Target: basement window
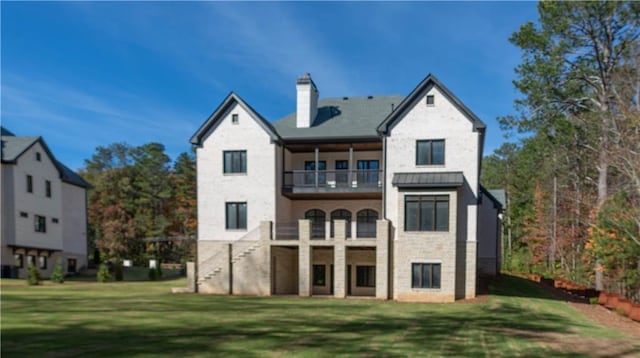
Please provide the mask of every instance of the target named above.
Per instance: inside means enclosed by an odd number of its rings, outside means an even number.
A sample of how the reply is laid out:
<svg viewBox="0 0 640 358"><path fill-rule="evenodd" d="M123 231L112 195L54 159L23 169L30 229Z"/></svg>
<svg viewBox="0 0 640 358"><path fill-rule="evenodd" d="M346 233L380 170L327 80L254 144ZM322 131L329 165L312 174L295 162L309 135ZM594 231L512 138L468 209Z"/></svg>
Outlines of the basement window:
<svg viewBox="0 0 640 358"><path fill-rule="evenodd" d="M427 95L426 98L426 102L427 106L432 107L435 105L434 99L434 95Z"/></svg>

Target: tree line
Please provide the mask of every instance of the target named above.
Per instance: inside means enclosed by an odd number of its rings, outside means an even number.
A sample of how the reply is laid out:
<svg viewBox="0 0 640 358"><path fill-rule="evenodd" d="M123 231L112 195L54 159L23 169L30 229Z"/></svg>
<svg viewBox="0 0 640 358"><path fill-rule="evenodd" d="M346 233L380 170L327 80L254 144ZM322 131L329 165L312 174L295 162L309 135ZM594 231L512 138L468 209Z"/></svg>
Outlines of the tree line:
<svg viewBox="0 0 640 358"><path fill-rule="evenodd" d="M518 115L499 118L501 128L511 134L518 134L522 139L506 143L484 159L481 182L488 188L505 188L508 196L504 237L504 269L534 272L594 285L639 299L640 289L640 68L640 2L595 1L591 2L542 2L538 4L539 22L523 24L509 40L522 50L522 63L515 68L516 78L514 84L521 95L515 103Z"/></svg>
<svg viewBox="0 0 640 358"><path fill-rule="evenodd" d="M173 163L165 151L165 147L158 143L150 143L135 147L124 143L115 143L105 147L98 147L91 158L85 161L85 167L80 173L91 185L88 195L88 235L90 247L95 260L132 260L135 265L147 266L149 258L169 262L179 262L194 258L196 226L196 170L194 154L185 152L180 154Z"/></svg>

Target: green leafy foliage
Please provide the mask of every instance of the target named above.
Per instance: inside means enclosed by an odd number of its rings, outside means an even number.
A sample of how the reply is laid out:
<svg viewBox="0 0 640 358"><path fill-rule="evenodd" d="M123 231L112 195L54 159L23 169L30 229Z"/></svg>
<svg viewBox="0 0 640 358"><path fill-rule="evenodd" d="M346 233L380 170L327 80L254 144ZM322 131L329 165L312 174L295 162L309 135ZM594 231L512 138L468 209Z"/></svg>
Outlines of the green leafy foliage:
<svg viewBox="0 0 640 358"><path fill-rule="evenodd" d="M98 282L103 283L107 282L110 280L111 276L109 272L108 268L106 264L102 263L101 265L100 263L97 273L96 278Z"/></svg>
<svg viewBox="0 0 640 358"><path fill-rule="evenodd" d="M40 274L39 271L35 265L29 263L28 268L27 281L28 285L38 285L41 283L42 279Z"/></svg>
<svg viewBox="0 0 640 358"><path fill-rule="evenodd" d="M123 281L124 277L123 270L123 264L122 260L116 260L114 268L114 275L115 281Z"/></svg>
<svg viewBox="0 0 640 358"><path fill-rule="evenodd" d="M65 278L64 277L64 271L61 263L59 259L58 261L53 269L50 277L50 281L52 282L61 284L64 283Z"/></svg>

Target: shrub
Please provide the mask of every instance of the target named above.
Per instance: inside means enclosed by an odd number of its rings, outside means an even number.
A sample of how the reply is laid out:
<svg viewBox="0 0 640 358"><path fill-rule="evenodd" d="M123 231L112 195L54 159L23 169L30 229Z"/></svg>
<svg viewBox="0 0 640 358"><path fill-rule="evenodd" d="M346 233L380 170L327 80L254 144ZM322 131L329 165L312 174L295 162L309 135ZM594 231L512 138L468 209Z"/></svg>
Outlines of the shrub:
<svg viewBox="0 0 640 358"><path fill-rule="evenodd" d="M29 264L28 269L27 281L28 285L38 285L40 284L42 279L38 270L35 265Z"/></svg>
<svg viewBox="0 0 640 358"><path fill-rule="evenodd" d="M123 281L123 263L121 260L117 260L115 265L114 270L115 281Z"/></svg>
<svg viewBox="0 0 640 358"><path fill-rule="evenodd" d="M623 307L616 307L616 309L615 310L618 315L622 316L626 316L626 313Z"/></svg>
<svg viewBox="0 0 640 358"><path fill-rule="evenodd" d="M157 270L154 268L149 268L148 276L149 280L154 281L157 279Z"/></svg>
<svg viewBox="0 0 640 358"><path fill-rule="evenodd" d="M108 281L109 281L110 277L109 271L107 267L104 263L101 263L98 270L97 275L96 277L98 282L104 283Z"/></svg>
<svg viewBox="0 0 640 358"><path fill-rule="evenodd" d="M589 299L589 303L593 305L597 305L599 303L598 301L598 297L590 297Z"/></svg>
<svg viewBox="0 0 640 358"><path fill-rule="evenodd" d="M59 259L58 261L54 268L50 277L51 282L57 283L61 284L64 283L64 273L61 262Z"/></svg>

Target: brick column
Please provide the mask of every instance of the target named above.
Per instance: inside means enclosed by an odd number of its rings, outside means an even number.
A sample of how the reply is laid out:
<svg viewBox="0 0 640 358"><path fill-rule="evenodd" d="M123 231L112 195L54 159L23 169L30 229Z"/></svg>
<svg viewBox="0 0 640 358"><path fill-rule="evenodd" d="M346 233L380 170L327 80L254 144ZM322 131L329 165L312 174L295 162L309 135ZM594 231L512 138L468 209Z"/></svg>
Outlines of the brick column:
<svg viewBox="0 0 640 358"><path fill-rule="evenodd" d="M299 269L299 273L298 277L299 281L299 296L303 296L307 297L311 295L311 249L310 245L311 229L311 225L310 220L299 220L299 259L298 263Z"/></svg>
<svg viewBox="0 0 640 358"><path fill-rule="evenodd" d="M346 274L346 250L345 246L346 230L346 220L335 220L334 224L334 296L337 297L342 298L346 297L346 288L345 284Z"/></svg>
<svg viewBox="0 0 640 358"><path fill-rule="evenodd" d="M476 297L477 258L477 241L466 241L466 267L465 298L467 299Z"/></svg>
<svg viewBox="0 0 640 358"><path fill-rule="evenodd" d="M389 297L388 293L389 281L389 222L386 220L377 220L376 225L376 298L381 299L388 299Z"/></svg>

